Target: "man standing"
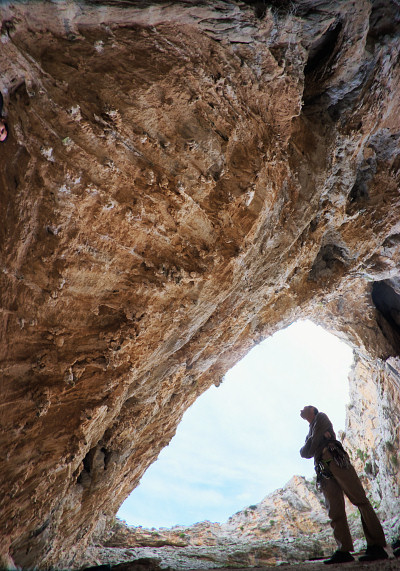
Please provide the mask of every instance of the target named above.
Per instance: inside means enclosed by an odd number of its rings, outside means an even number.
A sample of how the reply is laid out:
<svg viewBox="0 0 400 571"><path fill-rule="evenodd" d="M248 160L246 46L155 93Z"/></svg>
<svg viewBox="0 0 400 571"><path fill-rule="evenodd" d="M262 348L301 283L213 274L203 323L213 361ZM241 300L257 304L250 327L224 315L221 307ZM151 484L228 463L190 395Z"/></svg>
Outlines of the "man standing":
<svg viewBox="0 0 400 571"><path fill-rule="evenodd" d="M327 415L318 411L316 407L310 405L304 407L300 413L301 417L309 422L309 431L304 445L299 452L303 458L314 458L315 467L317 474L317 483L324 495L329 517L338 549L324 564L335 564L353 561L354 557L349 553L354 550L345 510L344 493L360 511L362 524L367 543L366 554L358 559L362 561L371 561L389 558L385 550L386 542L383 530L378 518L364 491L362 484L350 462L349 457L336 437L332 424Z"/></svg>

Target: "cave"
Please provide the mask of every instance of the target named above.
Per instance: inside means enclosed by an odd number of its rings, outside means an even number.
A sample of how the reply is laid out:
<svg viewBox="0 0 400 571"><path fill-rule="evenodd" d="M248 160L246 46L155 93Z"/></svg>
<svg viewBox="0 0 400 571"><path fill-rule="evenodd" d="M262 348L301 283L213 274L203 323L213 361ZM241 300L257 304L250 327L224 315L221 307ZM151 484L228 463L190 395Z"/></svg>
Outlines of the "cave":
<svg viewBox="0 0 400 571"><path fill-rule="evenodd" d="M172 440L142 477L139 485L120 507L116 518L130 526L152 529L182 527L179 533L190 534L198 522L212 522L223 524L234 514L260 502L268 495L283 487L296 475L312 480L315 475L313 463L300 457L299 450L307 431L307 426L299 414L304 402L316 403L320 411L327 411L338 435L345 431L345 419L349 398L349 386L348 377L353 360L353 352L344 342L310 321L301 321L293 324L269 337L255 347L226 373L222 383L217 387L213 385L202 394L185 413Z"/></svg>
<svg viewBox="0 0 400 571"><path fill-rule="evenodd" d="M298 319L311 319L353 346L357 362L350 379L353 403L348 420L348 444L369 451L370 487L388 518L399 510L399 474L394 460L399 440L400 351L399 344L399 173L400 18L397 0L248 2L238 0L192 1L79 0L26 2L1 4L0 88L9 135L0 145L1 346L1 565L49 569L78 567L86 546L106 529L119 507L174 434L185 410L256 344Z"/></svg>

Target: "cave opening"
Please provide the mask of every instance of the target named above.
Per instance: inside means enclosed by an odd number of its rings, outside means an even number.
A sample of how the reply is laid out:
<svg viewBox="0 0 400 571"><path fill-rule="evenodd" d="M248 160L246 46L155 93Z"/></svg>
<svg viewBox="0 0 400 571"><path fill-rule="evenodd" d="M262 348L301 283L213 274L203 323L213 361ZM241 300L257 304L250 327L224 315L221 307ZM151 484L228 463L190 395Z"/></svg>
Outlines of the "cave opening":
<svg viewBox="0 0 400 571"><path fill-rule="evenodd" d="M304 404L313 404L329 414L337 431L344 430L346 409L349 396L348 376L353 359L352 349L344 342L310 320L296 322L267 339L255 347L225 375L224 381L218 388L213 386L200 397L185 414L170 445L163 449L157 461L149 467L140 484L122 505L117 515L130 525L150 528L171 527L175 525L188 525L205 520L223 522L237 511L261 501L266 495L283 486L296 474L312 479L314 474L312 461L301 459L298 453L309 427L298 415Z"/></svg>

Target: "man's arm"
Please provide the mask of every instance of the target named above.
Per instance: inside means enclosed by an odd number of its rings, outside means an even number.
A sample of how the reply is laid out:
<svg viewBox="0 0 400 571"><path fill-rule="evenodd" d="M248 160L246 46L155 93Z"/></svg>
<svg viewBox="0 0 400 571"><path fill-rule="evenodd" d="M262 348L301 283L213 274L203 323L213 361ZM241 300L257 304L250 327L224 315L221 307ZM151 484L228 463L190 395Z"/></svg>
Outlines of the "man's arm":
<svg viewBox="0 0 400 571"><path fill-rule="evenodd" d="M312 458L321 446L324 439L326 439L325 433L331 434L333 431L331 423L327 415L323 413L319 413L316 418L314 426L311 435L307 439L304 445L300 450L301 457L306 458Z"/></svg>

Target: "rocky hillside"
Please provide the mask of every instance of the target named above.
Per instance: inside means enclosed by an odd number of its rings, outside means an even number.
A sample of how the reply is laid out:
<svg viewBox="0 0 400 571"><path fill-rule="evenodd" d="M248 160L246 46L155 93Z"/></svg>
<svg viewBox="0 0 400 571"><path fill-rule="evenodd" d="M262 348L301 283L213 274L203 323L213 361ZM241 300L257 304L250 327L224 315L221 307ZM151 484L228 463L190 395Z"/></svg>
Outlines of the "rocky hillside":
<svg viewBox="0 0 400 571"><path fill-rule="evenodd" d="M299 561L329 553L334 547L326 514L321 503L322 496L316 493L314 484L298 476L294 476L287 485L271 494L258 504L250 506L234 515L224 524L202 522L189 527L177 526L170 529L156 529L133 528L117 521L113 528L101 539L101 546L93 547L86 553L87 563L95 561L103 563L114 562L145 556L158 558L162 567L170 566L174 568L200 568L230 566L260 566L274 564L278 561Z"/></svg>
<svg viewBox="0 0 400 571"><path fill-rule="evenodd" d="M336 548L321 494L315 490L315 482L307 481L304 477L294 476L285 486L269 495L258 504L250 506L232 516L226 523L220 524L206 521L190 526L176 526L172 528L150 529L131 527L117 520L109 531L96 544L89 548L80 562L81 565L114 564L144 557L155 559L161 567L171 567L177 569L202 569L216 567L240 567L274 565L286 562L298 562L330 555ZM358 512L348 502L347 511L356 550L366 549ZM385 531L389 542L400 535L400 515L385 522Z"/></svg>

